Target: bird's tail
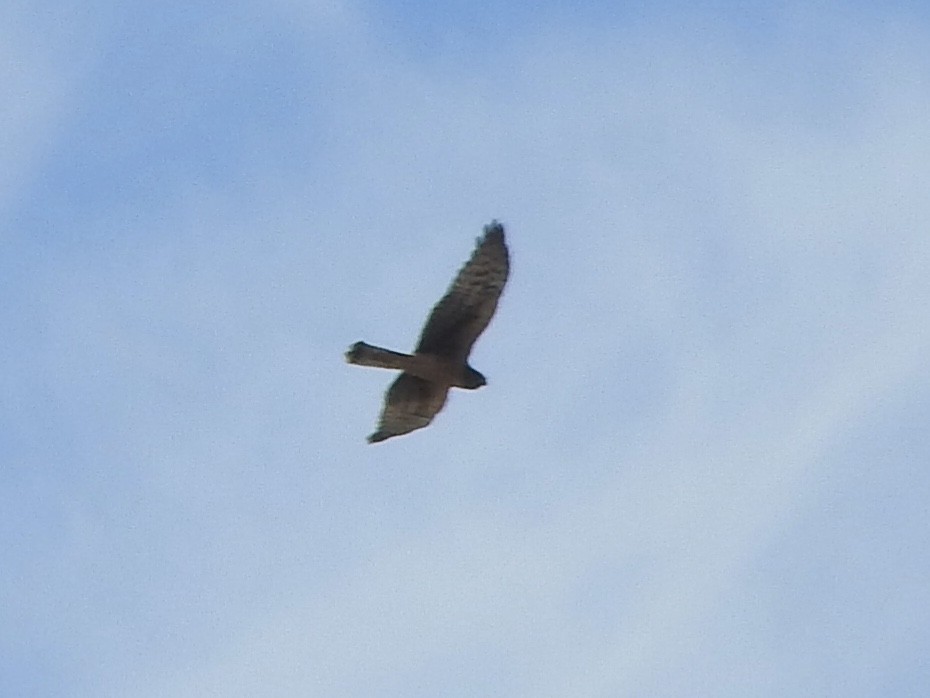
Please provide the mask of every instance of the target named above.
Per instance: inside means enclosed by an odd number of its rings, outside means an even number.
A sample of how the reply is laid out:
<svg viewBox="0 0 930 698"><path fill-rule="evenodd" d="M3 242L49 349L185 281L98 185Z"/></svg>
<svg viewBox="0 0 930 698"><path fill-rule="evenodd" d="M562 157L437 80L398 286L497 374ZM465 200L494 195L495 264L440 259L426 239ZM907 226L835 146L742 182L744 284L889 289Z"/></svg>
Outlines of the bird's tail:
<svg viewBox="0 0 930 698"><path fill-rule="evenodd" d="M397 370L404 370L408 367L411 356L368 344L360 341L352 345L345 354L346 361L351 364Z"/></svg>

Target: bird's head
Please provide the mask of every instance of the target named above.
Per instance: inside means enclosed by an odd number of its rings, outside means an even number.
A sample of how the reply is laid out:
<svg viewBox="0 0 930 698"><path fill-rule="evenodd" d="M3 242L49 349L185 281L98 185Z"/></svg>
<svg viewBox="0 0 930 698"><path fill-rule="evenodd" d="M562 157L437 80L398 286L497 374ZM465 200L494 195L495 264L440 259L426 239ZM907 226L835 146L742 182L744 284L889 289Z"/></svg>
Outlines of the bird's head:
<svg viewBox="0 0 930 698"><path fill-rule="evenodd" d="M476 389L486 385L487 383L485 376L478 371L467 365L463 379L462 387L468 389Z"/></svg>

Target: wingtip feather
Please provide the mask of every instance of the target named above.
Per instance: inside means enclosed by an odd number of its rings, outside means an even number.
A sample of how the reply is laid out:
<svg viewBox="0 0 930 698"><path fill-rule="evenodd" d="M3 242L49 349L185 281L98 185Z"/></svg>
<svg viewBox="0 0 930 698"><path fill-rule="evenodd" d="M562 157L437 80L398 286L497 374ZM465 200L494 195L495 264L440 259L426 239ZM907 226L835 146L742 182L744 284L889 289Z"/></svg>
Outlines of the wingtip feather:
<svg viewBox="0 0 930 698"><path fill-rule="evenodd" d="M502 239L504 235L504 226L497 219L493 219L488 225L484 226L484 235L486 238L492 236L500 236Z"/></svg>

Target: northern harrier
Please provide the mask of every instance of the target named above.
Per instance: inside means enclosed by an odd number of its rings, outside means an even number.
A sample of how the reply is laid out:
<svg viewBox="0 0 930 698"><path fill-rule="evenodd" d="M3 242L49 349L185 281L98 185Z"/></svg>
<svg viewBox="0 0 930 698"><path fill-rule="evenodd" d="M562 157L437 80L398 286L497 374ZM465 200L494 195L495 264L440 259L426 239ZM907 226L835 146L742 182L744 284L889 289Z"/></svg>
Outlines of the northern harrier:
<svg viewBox="0 0 930 698"><path fill-rule="evenodd" d="M370 444L426 427L444 406L450 387L476 389L486 384L486 378L466 362L474 343L487 326L495 311L509 272L509 256L504 237L504 227L494 220L485 229L470 259L461 269L443 298L435 305L423 329L414 353L410 356L358 341L344 354L349 363L403 371L387 390L377 430L366 438Z"/></svg>

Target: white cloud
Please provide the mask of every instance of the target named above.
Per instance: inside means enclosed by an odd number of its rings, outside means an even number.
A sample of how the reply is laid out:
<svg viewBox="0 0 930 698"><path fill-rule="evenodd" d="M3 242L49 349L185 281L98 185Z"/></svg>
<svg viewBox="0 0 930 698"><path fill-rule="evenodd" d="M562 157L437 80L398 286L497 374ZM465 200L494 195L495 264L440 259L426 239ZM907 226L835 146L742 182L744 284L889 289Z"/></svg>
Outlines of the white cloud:
<svg viewBox="0 0 930 698"><path fill-rule="evenodd" d="M59 7L59 14L44 13L30 4L13 2L5 4L0 32L0 87L2 91L4 108L0 111L0 152L4 153L0 167L0 212L6 213L19 199L27 194L33 178L47 163L45 159L60 136L62 126L71 118L75 92L79 89L93 54L80 42L91 37L83 14ZM4 236L12 232L14 227L7 224Z"/></svg>

